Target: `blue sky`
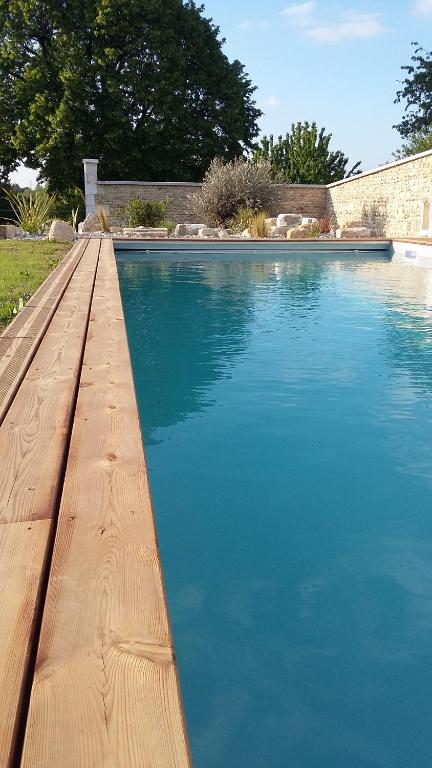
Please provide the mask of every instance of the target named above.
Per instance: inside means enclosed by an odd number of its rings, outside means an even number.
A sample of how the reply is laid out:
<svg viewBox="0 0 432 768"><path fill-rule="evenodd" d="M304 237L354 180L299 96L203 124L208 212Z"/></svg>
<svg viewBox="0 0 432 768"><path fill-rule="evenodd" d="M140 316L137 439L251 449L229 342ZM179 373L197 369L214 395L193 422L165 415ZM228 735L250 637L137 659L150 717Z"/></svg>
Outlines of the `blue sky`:
<svg viewBox="0 0 432 768"><path fill-rule="evenodd" d="M432 0L299 0L295 2L271 0L204 0L207 17L212 17L226 39L225 50L230 59L238 58L244 63L257 89L256 99L265 114L261 121L262 132L285 133L293 120L315 120L333 134L333 147L344 150L352 162L362 160L364 170L386 162L401 142L398 133L391 127L401 119L402 107L393 103L402 74L400 66L408 63L412 54L411 41L416 41L428 50L432 50ZM35 178L31 172L19 171L17 177L20 183L27 183Z"/></svg>

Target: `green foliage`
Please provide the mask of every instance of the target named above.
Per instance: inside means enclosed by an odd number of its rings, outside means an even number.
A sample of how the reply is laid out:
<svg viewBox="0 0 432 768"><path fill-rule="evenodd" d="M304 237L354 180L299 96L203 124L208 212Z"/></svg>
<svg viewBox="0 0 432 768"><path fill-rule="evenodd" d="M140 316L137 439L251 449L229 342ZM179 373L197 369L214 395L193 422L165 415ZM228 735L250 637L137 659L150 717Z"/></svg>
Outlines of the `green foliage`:
<svg viewBox="0 0 432 768"><path fill-rule="evenodd" d="M49 190L63 191L75 185L82 186L82 157L98 157L101 178L164 180L201 180L213 157L219 155L232 159L253 147L258 131L257 121L261 114L254 101L254 88L242 64L236 60L231 63L224 53L218 27L203 16L204 8L191 0L71 0L67 2L40 0L9 0L0 4L0 173L7 174L21 158L32 168L41 168L41 178L47 181Z"/></svg>
<svg viewBox="0 0 432 768"><path fill-rule="evenodd" d="M235 234L241 234L247 227L248 229L255 214L255 211L251 210L250 208L242 207L227 221L227 226L229 230Z"/></svg>
<svg viewBox="0 0 432 768"><path fill-rule="evenodd" d="M13 319L21 304L25 303L57 264L62 256L68 249L70 245L41 241L2 240L0 244L0 330Z"/></svg>
<svg viewBox="0 0 432 768"><path fill-rule="evenodd" d="M320 223L318 222L313 222L310 227L310 237L313 238L319 238L321 231Z"/></svg>
<svg viewBox="0 0 432 768"><path fill-rule="evenodd" d="M280 136L276 143L273 136L264 136L261 142L261 147L253 153L255 162L266 161L270 163L273 178L281 182L312 184L328 184L359 173L360 163L356 163L351 169L347 171L348 159L341 151L330 151L329 146L333 134L325 135L325 127L319 131L315 122L311 124L307 122L292 124L291 129L284 137Z"/></svg>
<svg viewBox="0 0 432 768"><path fill-rule="evenodd" d="M205 177L201 191L190 197L197 215L209 224L224 225L234 217L240 209L245 208L250 209L255 213L271 206L275 193L275 185L271 178L270 167L268 163L253 163L240 158L226 164L220 159L213 160Z"/></svg>
<svg viewBox="0 0 432 768"><path fill-rule="evenodd" d="M412 64L403 66L402 70L406 71L408 75L401 83L402 87L397 93L395 103L406 102L405 109L406 113L399 124L394 126L403 137L410 139L415 135L419 135L423 132L429 133L432 129L432 52L427 52L414 41L415 50L411 60Z"/></svg>
<svg viewBox="0 0 432 768"><path fill-rule="evenodd" d="M400 160L413 155L427 151L432 149L432 127L428 130L423 130L411 135L408 139L393 155L395 160Z"/></svg>
<svg viewBox="0 0 432 768"><path fill-rule="evenodd" d="M268 237L270 231L269 227L266 222L267 216L266 212L260 211L254 215L250 223L250 231L253 237L258 238L264 238Z"/></svg>
<svg viewBox="0 0 432 768"><path fill-rule="evenodd" d="M122 210L122 214L125 222L128 227L137 227L141 226L148 227L162 227L166 218L166 213L168 202L167 200L149 201L136 198L132 198Z"/></svg>
<svg viewBox="0 0 432 768"><path fill-rule="evenodd" d="M19 227L25 231L32 234L40 234L48 221L55 204L56 196L50 195L44 189L39 189L27 195L22 192L16 193L9 190L3 189L3 193L9 202L15 216L14 223Z"/></svg>
<svg viewBox="0 0 432 768"><path fill-rule="evenodd" d="M68 221L76 228L76 221L82 221L85 217L85 199L82 191L78 186L73 186L62 193L56 195L56 202L52 214L53 218L59 218L63 220Z"/></svg>

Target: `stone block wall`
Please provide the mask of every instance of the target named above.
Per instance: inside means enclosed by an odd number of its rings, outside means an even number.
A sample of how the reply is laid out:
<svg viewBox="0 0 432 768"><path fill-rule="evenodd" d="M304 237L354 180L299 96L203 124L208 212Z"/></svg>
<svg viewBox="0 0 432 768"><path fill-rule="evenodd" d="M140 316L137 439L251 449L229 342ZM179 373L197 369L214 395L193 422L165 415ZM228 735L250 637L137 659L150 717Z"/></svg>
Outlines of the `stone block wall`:
<svg viewBox="0 0 432 768"><path fill-rule="evenodd" d="M193 222L197 217L193 212L189 196L200 190L201 184L167 182L163 183L98 181L96 196L96 204L103 206L111 213L123 206L132 198L137 197L146 200L168 199L167 216L175 223ZM321 217L326 214L327 202L327 188L323 185L299 185L279 184L277 188L275 203L272 209L268 211L269 216L276 216L280 213L298 213L307 216Z"/></svg>
<svg viewBox="0 0 432 768"><path fill-rule="evenodd" d="M194 219L189 198L188 196L197 192L201 188L201 184L185 183L160 183L162 184L139 182L109 182L99 181L97 187L96 204L103 206L111 213L122 207L132 198L138 198L146 200L168 200L167 216L175 223L183 223Z"/></svg>
<svg viewBox="0 0 432 768"><path fill-rule="evenodd" d="M328 186L328 215L334 216L339 226L343 227L352 222L359 222L375 230L377 234L392 237L419 237L422 227L423 203L428 200L432 201L432 150L431 151L366 172L358 176Z"/></svg>
<svg viewBox="0 0 432 768"><path fill-rule="evenodd" d="M343 227L352 222L358 222L376 231L378 235L393 237L418 237L422 234L432 235L432 150L364 173L352 178L326 186L283 184L278 185L275 204L268 214L273 217L280 213L297 213L318 218L328 215L335 218L339 226ZM160 183L140 182L93 181L97 170L96 160L85 160L85 171L89 176L89 193L86 197L87 208L92 211L98 204L104 206L112 213L134 196L149 200L169 199L167 215L175 223L193 222L196 218L188 196L200 190L201 184L169 182Z"/></svg>

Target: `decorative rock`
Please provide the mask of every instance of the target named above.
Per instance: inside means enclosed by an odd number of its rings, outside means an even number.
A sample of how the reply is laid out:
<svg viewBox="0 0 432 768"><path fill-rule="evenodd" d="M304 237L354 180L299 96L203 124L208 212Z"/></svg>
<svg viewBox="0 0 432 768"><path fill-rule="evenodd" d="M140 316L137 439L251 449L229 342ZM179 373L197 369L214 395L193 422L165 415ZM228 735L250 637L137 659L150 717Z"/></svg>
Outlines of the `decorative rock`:
<svg viewBox="0 0 432 768"><path fill-rule="evenodd" d="M52 223L49 230L48 239L60 242L73 242L75 233L73 227L67 223L59 219L55 219Z"/></svg>
<svg viewBox="0 0 432 768"><path fill-rule="evenodd" d="M366 239L375 236L372 230L366 227L361 226L357 227L345 228L336 230L336 237L339 239Z"/></svg>
<svg viewBox="0 0 432 768"><path fill-rule="evenodd" d="M266 225L270 228L276 226L277 224L277 217L270 217L272 218L267 218L265 221Z"/></svg>
<svg viewBox="0 0 432 768"><path fill-rule="evenodd" d="M350 221L343 225L342 229L362 228L364 226L361 221L355 220L357 221Z"/></svg>
<svg viewBox="0 0 432 768"><path fill-rule="evenodd" d="M175 237L182 237L197 236L200 230L205 228L208 226L205 224L195 224L186 223L182 224L177 224L176 228L174 233Z"/></svg>
<svg viewBox="0 0 432 768"><path fill-rule="evenodd" d="M298 227L290 228L287 234L287 239L309 239L311 236L311 225L305 224Z"/></svg>
<svg viewBox="0 0 432 768"><path fill-rule="evenodd" d="M95 232L100 230L100 224L98 215L95 213L91 213L86 216L83 222L80 222L78 226L78 232L80 233L91 232Z"/></svg>
<svg viewBox="0 0 432 768"><path fill-rule="evenodd" d="M252 235L249 229L250 228L246 228L241 234L241 237L244 238L252 238Z"/></svg>
<svg viewBox="0 0 432 768"><path fill-rule="evenodd" d="M198 232L198 236L204 238L215 238L219 236L219 228L202 227Z"/></svg>
<svg viewBox="0 0 432 768"><path fill-rule="evenodd" d="M134 228L124 228L121 233L121 235L129 238L148 239L164 239L168 238L168 228L163 228L138 227Z"/></svg>
<svg viewBox="0 0 432 768"><path fill-rule="evenodd" d="M218 233L218 237L221 239L229 239L232 237L226 229L220 229Z"/></svg>
<svg viewBox="0 0 432 768"><path fill-rule="evenodd" d="M271 226L270 231L270 237L274 238L281 237L286 237L289 229L289 226L285 225L283 226Z"/></svg>
<svg viewBox="0 0 432 768"><path fill-rule="evenodd" d="M17 234L17 228L15 225L9 224L2 224L4 225L0 225L0 239L11 239L16 238Z"/></svg>
<svg viewBox="0 0 432 768"><path fill-rule="evenodd" d="M281 214L277 217L276 226L280 227L281 226L294 227L298 225L301 225L302 221L302 216L297 214Z"/></svg>
<svg viewBox="0 0 432 768"><path fill-rule="evenodd" d="M311 217L302 217L301 221L301 225L310 225L319 223L317 218Z"/></svg>

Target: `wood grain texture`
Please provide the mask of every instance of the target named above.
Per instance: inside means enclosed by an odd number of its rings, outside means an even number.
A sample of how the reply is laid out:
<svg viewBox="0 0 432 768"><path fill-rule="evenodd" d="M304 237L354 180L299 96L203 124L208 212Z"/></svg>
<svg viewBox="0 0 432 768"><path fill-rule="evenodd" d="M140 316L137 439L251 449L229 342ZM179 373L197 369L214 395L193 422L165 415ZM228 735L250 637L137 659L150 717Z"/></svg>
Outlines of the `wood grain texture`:
<svg viewBox="0 0 432 768"><path fill-rule="evenodd" d="M0 338L0 423L1 423L20 385L42 339L55 313L87 246L87 241L78 241L54 271L47 277L26 306L6 328Z"/></svg>
<svg viewBox="0 0 432 768"><path fill-rule="evenodd" d="M98 256L99 245L96 241L88 250L77 268L53 319L0 428L0 524L47 518L51 517L60 477L60 471L64 458L65 441L70 427L71 412L74 406L74 393L80 368L92 291Z"/></svg>
<svg viewBox="0 0 432 768"><path fill-rule="evenodd" d="M73 276L0 428L0 691L0 766L10 766L14 752L17 730L22 714L22 695L27 683L28 664L41 597L41 586L49 566L48 557L52 521L58 505L62 473L65 460L86 333L99 248L98 244L86 251Z"/></svg>
<svg viewBox="0 0 432 768"><path fill-rule="evenodd" d="M102 241L86 348L62 498L29 711L22 761L23 768L112 768L182 768L190 765L189 755L153 519L114 256L111 242Z"/></svg>
<svg viewBox="0 0 432 768"><path fill-rule="evenodd" d="M27 666L40 584L41 570L45 560L51 521L43 520L30 523L9 524L0 526L0 654L0 765L5 768L9 766L18 722L24 675Z"/></svg>

